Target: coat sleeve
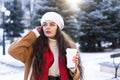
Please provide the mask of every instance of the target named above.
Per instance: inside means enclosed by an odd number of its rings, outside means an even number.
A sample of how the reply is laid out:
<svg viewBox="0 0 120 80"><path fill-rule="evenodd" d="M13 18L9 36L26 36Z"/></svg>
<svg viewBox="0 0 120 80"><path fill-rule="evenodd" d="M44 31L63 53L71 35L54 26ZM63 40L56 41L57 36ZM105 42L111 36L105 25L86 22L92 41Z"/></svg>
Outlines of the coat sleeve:
<svg viewBox="0 0 120 80"><path fill-rule="evenodd" d="M73 80L79 80L80 78L80 72L78 68L77 67L74 73L73 74L70 70L70 74L73 78Z"/></svg>
<svg viewBox="0 0 120 80"><path fill-rule="evenodd" d="M34 32L32 31L29 32L29 33L20 39L12 43L8 49L8 53L13 57L18 60L19 60L24 63L25 63L26 59L28 59L30 56L33 50L32 51L33 47L32 49L33 45L33 43L34 43L37 37L36 36Z"/></svg>

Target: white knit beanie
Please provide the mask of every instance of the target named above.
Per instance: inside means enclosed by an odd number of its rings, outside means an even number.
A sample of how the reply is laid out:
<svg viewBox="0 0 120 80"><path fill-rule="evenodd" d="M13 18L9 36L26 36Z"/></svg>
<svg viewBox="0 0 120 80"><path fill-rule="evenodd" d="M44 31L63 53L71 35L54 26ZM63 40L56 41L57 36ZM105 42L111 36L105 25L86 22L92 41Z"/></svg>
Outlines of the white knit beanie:
<svg viewBox="0 0 120 80"><path fill-rule="evenodd" d="M63 29L64 27L64 21L61 15L55 12L48 12L44 14L41 19L41 25L43 25L43 24L46 20L50 20L54 22L58 25L60 29Z"/></svg>

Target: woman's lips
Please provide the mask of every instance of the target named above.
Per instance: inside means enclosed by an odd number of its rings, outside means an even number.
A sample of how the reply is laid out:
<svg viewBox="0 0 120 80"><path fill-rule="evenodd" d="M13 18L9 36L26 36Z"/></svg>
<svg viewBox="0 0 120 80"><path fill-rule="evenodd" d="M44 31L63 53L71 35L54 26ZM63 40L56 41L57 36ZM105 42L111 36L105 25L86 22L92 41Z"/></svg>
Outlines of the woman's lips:
<svg viewBox="0 0 120 80"><path fill-rule="evenodd" d="M52 33L50 31L46 31L47 35L48 34Z"/></svg>

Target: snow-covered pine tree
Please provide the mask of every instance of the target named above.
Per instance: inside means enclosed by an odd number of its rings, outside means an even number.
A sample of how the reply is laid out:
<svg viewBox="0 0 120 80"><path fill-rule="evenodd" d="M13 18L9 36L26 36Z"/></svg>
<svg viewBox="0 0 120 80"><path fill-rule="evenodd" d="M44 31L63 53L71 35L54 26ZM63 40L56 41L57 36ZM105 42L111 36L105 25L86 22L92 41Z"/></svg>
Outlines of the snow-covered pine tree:
<svg viewBox="0 0 120 80"><path fill-rule="evenodd" d="M11 38L16 37L20 37L21 35L22 32L23 34L24 27L25 26L21 23L24 12L23 13L21 2L18 0L14 0L11 2L7 1L9 2L5 2L5 5L6 9L10 11L10 15L9 16L5 16L5 24L4 24L7 37L13 37Z"/></svg>
<svg viewBox="0 0 120 80"><path fill-rule="evenodd" d="M80 43L82 48L84 48L84 50L93 51L98 50L96 51L103 50L102 47L101 42L104 41L108 41L108 40L114 44L115 44L117 38L118 41L120 38L118 35L120 34L119 31L119 26L120 14L119 16L120 12L120 8L118 4L120 3L120 1L118 0L102 0L100 1L96 0L92 1L94 0L86 2L85 3L80 5L81 11L79 12L78 19L80 25L79 29L80 33L78 38L80 39ZM115 45L114 46L115 48Z"/></svg>

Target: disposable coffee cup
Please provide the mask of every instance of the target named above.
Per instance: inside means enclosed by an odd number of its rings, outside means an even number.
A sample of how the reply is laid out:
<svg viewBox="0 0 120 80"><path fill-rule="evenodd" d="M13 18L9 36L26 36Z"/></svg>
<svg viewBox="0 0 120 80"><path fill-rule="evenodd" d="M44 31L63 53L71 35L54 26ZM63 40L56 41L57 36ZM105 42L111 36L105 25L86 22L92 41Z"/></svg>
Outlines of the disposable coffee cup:
<svg viewBox="0 0 120 80"><path fill-rule="evenodd" d="M66 49L67 55L66 53L67 61L67 68L75 68L76 66L72 59L73 59L74 55L75 57L77 53L77 49L69 48Z"/></svg>

